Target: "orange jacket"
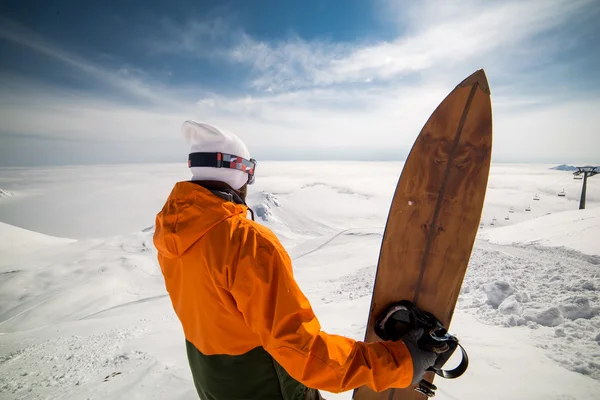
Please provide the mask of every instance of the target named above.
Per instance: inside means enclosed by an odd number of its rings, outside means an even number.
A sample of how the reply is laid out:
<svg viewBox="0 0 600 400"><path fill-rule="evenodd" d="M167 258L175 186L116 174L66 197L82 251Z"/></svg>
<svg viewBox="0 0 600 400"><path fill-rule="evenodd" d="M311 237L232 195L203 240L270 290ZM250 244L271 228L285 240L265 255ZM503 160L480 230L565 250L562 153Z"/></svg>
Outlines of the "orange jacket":
<svg viewBox="0 0 600 400"><path fill-rule="evenodd" d="M289 256L275 235L267 228L246 218L247 206L226 201L201 186L191 182L181 182L176 184L161 212L157 215L154 242L158 252L158 258L174 309L182 324L186 339L205 355L223 354L241 355L261 345L294 378L308 387L338 393L365 385L376 391L407 387L412 380L413 370L411 357L403 341L366 343L323 332L310 304L295 281Z"/></svg>

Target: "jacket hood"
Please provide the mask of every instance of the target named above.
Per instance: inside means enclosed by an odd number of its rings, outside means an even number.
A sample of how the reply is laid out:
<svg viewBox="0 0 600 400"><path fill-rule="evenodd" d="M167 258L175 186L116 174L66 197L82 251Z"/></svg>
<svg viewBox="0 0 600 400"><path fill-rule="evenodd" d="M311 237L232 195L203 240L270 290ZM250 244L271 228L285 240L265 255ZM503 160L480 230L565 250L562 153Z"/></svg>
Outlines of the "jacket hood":
<svg viewBox="0 0 600 400"><path fill-rule="evenodd" d="M224 200L209 190L195 183L189 182L180 182L175 185L162 209L158 214L156 218L154 241L155 246L161 255L168 258L177 258L185 252L198 240L215 226L228 218L241 214L245 216L248 208L244 205Z"/></svg>

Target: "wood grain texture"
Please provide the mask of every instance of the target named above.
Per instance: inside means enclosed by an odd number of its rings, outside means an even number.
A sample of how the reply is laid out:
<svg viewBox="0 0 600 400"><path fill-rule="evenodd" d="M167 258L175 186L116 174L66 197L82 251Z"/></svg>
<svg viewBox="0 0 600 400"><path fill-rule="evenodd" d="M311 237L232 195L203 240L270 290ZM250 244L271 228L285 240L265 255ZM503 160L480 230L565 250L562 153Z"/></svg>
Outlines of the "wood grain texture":
<svg viewBox="0 0 600 400"><path fill-rule="evenodd" d="M365 339L367 342L380 340L373 331L374 320L391 303L405 299L412 300L421 308L434 314L445 326L449 327L479 225L486 189L491 157L492 135L492 121L490 91L484 71L479 69L456 87L440 104L430 117L417 138L402 171L391 206L382 244ZM421 400L427 398L410 388L389 390L377 394L364 386L354 392L355 400ZM433 374L427 374L430 382Z"/></svg>

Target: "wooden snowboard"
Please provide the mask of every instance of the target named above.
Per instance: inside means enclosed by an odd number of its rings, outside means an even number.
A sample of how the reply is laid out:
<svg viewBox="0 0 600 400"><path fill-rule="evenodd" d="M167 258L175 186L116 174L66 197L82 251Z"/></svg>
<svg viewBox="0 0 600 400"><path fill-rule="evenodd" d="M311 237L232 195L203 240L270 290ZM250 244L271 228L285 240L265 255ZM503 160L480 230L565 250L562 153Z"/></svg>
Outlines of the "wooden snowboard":
<svg viewBox="0 0 600 400"><path fill-rule="evenodd" d="M421 309L431 312L448 328L452 317L479 225L486 189L491 157L492 135L492 117L489 85L483 70L478 70L457 86L440 104L430 117L417 138L406 162L395 192L384 233L365 338L365 342L380 341L373 329L376 317L392 303L402 300L411 300ZM413 388L395 389L378 393L362 386L354 392L354 400L424 400L426 395L415 392ZM425 378L432 382L433 373L428 373Z"/></svg>

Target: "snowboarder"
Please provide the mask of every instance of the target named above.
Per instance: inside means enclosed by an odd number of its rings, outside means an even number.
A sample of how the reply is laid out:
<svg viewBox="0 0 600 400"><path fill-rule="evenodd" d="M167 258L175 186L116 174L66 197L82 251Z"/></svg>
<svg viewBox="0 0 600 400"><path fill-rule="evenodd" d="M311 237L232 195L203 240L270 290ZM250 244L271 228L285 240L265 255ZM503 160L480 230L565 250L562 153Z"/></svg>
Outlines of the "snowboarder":
<svg viewBox="0 0 600 400"><path fill-rule="evenodd" d="M405 336L403 340L366 343L323 332L309 302L295 282L290 258L274 233L264 226L247 218L248 207L245 203L247 185L254 183L257 162L252 159L244 143L235 135L205 123L185 121L182 130L191 148L188 160L193 180L176 183L163 208L157 216L154 242L158 252L158 258L173 307L183 327L188 358L195 386L202 400L260 399L321 399L320 390L338 393L365 385L376 391L406 387L421 380L426 369L433 365L437 354L419 349L416 343L423 331L417 328ZM393 311L388 309L386 317L393 317ZM386 324L387 329L394 329L393 324ZM389 337L399 336L390 331Z"/></svg>

